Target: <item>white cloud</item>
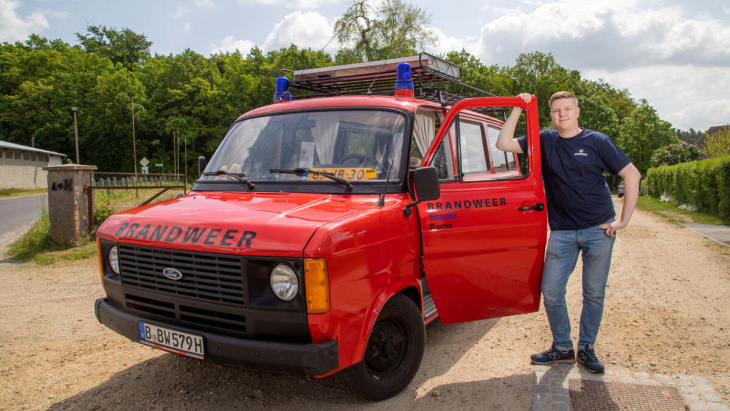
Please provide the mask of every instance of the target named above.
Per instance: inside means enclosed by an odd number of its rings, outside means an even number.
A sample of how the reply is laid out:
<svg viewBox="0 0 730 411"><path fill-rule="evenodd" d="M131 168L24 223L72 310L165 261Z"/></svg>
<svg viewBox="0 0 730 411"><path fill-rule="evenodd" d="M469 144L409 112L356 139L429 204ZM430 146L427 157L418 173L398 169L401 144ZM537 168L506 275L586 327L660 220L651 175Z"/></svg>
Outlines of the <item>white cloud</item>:
<svg viewBox="0 0 730 411"><path fill-rule="evenodd" d="M171 19L177 20L183 18L183 17L191 12L191 8L187 6L183 5L178 5L176 10L175 13L170 16Z"/></svg>
<svg viewBox="0 0 730 411"><path fill-rule="evenodd" d="M674 127L686 130L690 128L705 130L711 126L725 124L730 120L730 96L719 90L730 90L730 70L709 67L674 66L665 65L634 68L616 71L598 70L582 71L583 78L594 79L602 78L617 89L629 89L635 99L645 98L659 113L662 118L672 123Z"/></svg>
<svg viewBox="0 0 730 411"><path fill-rule="evenodd" d="M22 18L17 15L16 10L19 4L17 1L7 0L0 0L0 42L12 42L25 40L30 34L37 33L50 27L44 13L39 11L35 11L29 15Z"/></svg>
<svg viewBox="0 0 730 411"><path fill-rule="evenodd" d="M452 51L460 51L463 49L473 54L477 53L477 44L469 42L459 38L448 36L445 32L438 28L432 27L430 29L435 38L435 45L426 46L424 50L429 53L438 55L441 54L445 54Z"/></svg>
<svg viewBox="0 0 730 411"><path fill-rule="evenodd" d="M218 7L214 0L195 0L194 4L195 4L196 7L205 8L214 8Z"/></svg>
<svg viewBox="0 0 730 411"><path fill-rule="evenodd" d="M54 18L59 19L67 19L70 15L70 13L66 11L49 11L50 15Z"/></svg>
<svg viewBox="0 0 730 411"><path fill-rule="evenodd" d="M693 128L702 130L714 125L727 123L730 118L730 99L725 91L730 89L730 29L724 14L716 6L714 13L703 9L701 5L688 5L680 1L599 0L588 2L581 0L560 0L551 2L521 3L513 8L491 8L491 13L499 16L483 25L475 54L486 64L513 65L518 54L536 51L553 54L558 64L569 69L580 70L584 78L595 79L602 78L614 87L629 90L635 99L645 98L659 113L661 117L681 129Z"/></svg>
<svg viewBox="0 0 730 411"><path fill-rule="evenodd" d="M730 27L706 15L690 18L684 15L680 6L647 9L642 7L642 3L631 1L620 2L603 0L594 2L586 2L579 0L565 0L541 5L529 12L524 12L519 9L504 10L504 15L482 26L479 53L488 63L511 64L519 53L534 51L552 52L562 64L573 67L616 68L661 64L690 64L710 66L730 65Z"/></svg>
<svg viewBox="0 0 730 411"><path fill-rule="evenodd" d="M238 2L242 4L276 5L279 5L292 8L303 9L315 9L327 4L339 3L340 0L239 0Z"/></svg>
<svg viewBox="0 0 730 411"><path fill-rule="evenodd" d="M226 36L221 42L217 43L210 43L209 51L211 54L220 53L234 52L237 50L245 57L249 52L256 44L251 41L247 40L237 40L232 36Z"/></svg>
<svg viewBox="0 0 730 411"><path fill-rule="evenodd" d="M333 25L325 16L315 12L303 12L297 11L287 15L279 22L275 25L272 31L267 37L263 47L266 50L270 50L288 46L294 44L301 48L310 48L314 50L320 50L327 45L324 51L334 53L337 49L337 42L333 38L334 34Z"/></svg>

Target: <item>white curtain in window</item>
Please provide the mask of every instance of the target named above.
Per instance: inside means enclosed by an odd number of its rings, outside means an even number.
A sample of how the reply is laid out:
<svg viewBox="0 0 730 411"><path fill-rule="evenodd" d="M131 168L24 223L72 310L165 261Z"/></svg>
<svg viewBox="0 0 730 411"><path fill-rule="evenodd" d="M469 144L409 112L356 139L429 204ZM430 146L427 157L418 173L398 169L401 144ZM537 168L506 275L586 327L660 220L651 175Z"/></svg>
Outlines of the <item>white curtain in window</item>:
<svg viewBox="0 0 730 411"><path fill-rule="evenodd" d="M321 113L313 113L308 117L316 121L316 125L312 128L312 133L314 138L316 151L321 164L331 164L333 160L333 156L336 139L339 129L340 113L332 112L323 112Z"/></svg>
<svg viewBox="0 0 730 411"><path fill-rule="evenodd" d="M419 109L417 113L414 126L414 138L422 156L425 154L435 136L435 120L436 112L429 110Z"/></svg>

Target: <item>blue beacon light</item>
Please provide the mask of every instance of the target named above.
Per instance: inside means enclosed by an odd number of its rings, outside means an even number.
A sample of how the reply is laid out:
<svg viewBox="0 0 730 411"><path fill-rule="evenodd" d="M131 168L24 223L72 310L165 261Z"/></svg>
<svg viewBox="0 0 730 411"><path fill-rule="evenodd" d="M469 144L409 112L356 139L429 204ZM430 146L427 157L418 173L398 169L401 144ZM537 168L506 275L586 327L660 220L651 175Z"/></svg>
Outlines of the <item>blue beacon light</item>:
<svg viewBox="0 0 730 411"><path fill-rule="evenodd" d="M396 81L395 88L394 92L395 96L403 97L407 97L414 98L414 87L412 79L411 66L407 63L399 63L396 68Z"/></svg>
<svg viewBox="0 0 730 411"><path fill-rule="evenodd" d="M291 101L291 96L289 92L289 86L290 86L288 78L284 77L278 77L276 80L276 88L274 96L274 103L278 103L284 101Z"/></svg>

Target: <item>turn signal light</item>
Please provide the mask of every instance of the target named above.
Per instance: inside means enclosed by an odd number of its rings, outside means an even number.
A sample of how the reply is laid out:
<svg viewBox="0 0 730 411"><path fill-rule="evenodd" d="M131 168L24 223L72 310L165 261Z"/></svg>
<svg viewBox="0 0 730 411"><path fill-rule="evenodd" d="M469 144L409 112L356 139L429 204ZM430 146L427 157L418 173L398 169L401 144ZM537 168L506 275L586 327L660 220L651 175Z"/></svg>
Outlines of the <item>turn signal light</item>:
<svg viewBox="0 0 730 411"><path fill-rule="evenodd" d="M307 312L310 314L319 314L328 312L330 308L329 293L329 285L327 265L326 259L304 259L304 274L306 290Z"/></svg>
<svg viewBox="0 0 730 411"><path fill-rule="evenodd" d="M102 281L104 278L104 270L102 262L102 255L100 243L100 241L97 237L96 243L97 247L97 254L99 270Z"/></svg>

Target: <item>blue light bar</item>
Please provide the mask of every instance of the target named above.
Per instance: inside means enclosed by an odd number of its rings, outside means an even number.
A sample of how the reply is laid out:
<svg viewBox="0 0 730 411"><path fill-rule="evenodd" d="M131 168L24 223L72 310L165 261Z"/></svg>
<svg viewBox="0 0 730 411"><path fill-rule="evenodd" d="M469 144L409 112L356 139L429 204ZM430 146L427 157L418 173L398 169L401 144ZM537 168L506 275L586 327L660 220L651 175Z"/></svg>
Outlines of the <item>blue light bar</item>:
<svg viewBox="0 0 730 411"><path fill-rule="evenodd" d="M288 78L284 77L278 77L276 80L276 90L274 96L274 102L291 101L291 96L289 90L290 86Z"/></svg>
<svg viewBox="0 0 730 411"><path fill-rule="evenodd" d="M398 97L407 97L414 98L414 85L412 79L411 65L407 63L399 63L396 68L396 82L395 86L394 95Z"/></svg>
<svg viewBox="0 0 730 411"><path fill-rule="evenodd" d="M411 73L411 65L407 63L401 63L397 65L396 72L396 83L395 88L396 90L407 89L414 89Z"/></svg>

